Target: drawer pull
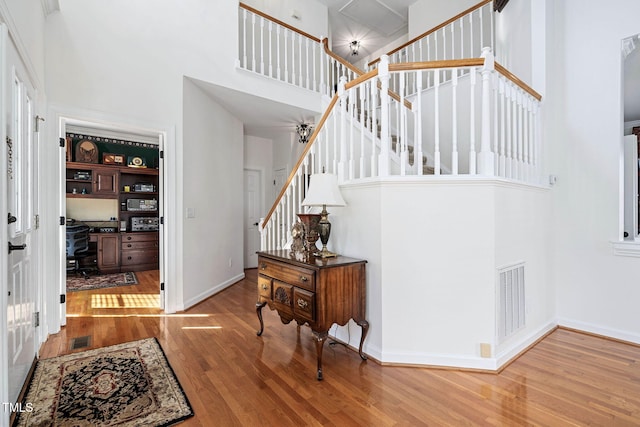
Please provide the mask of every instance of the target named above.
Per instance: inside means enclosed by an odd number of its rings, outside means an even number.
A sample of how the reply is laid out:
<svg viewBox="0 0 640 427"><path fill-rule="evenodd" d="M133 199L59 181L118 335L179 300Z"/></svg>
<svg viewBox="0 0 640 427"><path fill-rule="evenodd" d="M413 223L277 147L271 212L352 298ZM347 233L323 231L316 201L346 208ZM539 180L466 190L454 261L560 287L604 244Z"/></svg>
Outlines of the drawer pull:
<svg viewBox="0 0 640 427"><path fill-rule="evenodd" d="M128 256L127 259L130 260L133 258L130 256Z"/></svg>
<svg viewBox="0 0 640 427"><path fill-rule="evenodd" d="M261 263L260 266L261 269L264 270L266 269L267 265L266 263Z"/></svg>
<svg viewBox="0 0 640 427"><path fill-rule="evenodd" d="M264 284L262 286L262 290L266 290L264 291L268 290L269 286L268 288L268 285Z"/></svg>
<svg viewBox="0 0 640 427"><path fill-rule="evenodd" d="M300 281L305 282L309 281L307 280L309 279L305 276L300 276Z"/></svg>
<svg viewBox="0 0 640 427"><path fill-rule="evenodd" d="M300 298L297 300L297 304L300 308L304 309L307 308L308 304L308 302Z"/></svg>
<svg viewBox="0 0 640 427"><path fill-rule="evenodd" d="M127 247L130 247L128 248L132 247L132 244L127 244Z"/></svg>

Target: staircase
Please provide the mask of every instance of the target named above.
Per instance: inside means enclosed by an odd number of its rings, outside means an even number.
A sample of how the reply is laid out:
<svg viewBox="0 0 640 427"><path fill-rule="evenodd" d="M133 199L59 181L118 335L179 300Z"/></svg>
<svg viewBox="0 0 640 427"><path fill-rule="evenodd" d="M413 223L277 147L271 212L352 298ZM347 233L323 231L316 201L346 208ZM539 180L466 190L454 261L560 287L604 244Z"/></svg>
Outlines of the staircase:
<svg viewBox="0 0 640 427"><path fill-rule="evenodd" d="M533 185L540 184L540 141L538 128L540 95L495 61L491 47L493 43L493 16L490 2L484 1L477 5L370 64L374 68L365 73L331 53L325 40L308 38L288 27L265 25L266 16L241 4L241 67L331 97L329 105L272 208L261 224L263 250L282 248L289 239L289 230L297 220L296 213L305 211L301 205L310 174L324 171L338 175L340 183L374 178L423 176L430 179L451 176L507 179ZM477 56L463 57L480 51L477 43L490 42ZM391 59L399 60L405 58L416 59L412 62L391 63ZM282 33L284 47L274 49Z"/></svg>

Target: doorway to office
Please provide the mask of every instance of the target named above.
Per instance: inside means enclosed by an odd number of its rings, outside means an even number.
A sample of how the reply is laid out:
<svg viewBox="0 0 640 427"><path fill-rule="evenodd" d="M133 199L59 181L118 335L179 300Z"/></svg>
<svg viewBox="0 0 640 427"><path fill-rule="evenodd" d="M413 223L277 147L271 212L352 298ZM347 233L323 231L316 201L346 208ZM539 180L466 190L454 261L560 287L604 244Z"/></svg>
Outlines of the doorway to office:
<svg viewBox="0 0 640 427"><path fill-rule="evenodd" d="M61 285L61 325L66 324L67 317L102 317L132 315L152 315L164 312L165 295L164 282L165 267L164 258L164 145L166 138L163 132L153 131L75 119L64 118L59 129L62 162L61 191L61 215L64 267L64 279ZM80 242L81 250L76 253L75 242Z"/></svg>

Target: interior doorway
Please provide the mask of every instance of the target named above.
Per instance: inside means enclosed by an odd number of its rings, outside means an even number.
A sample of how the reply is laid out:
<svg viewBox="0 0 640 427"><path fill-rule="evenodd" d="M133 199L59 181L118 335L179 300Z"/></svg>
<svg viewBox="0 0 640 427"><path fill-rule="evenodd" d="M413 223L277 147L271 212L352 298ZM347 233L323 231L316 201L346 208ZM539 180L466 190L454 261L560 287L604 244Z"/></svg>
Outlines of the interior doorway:
<svg viewBox="0 0 640 427"><path fill-rule="evenodd" d="M66 324L66 317L107 316L111 313L152 314L163 312L165 299L164 278L164 173L164 136L163 132L141 131L124 126L109 125L66 118L61 123L60 136L64 164L61 182L63 196L61 217L65 218L63 251L65 278L60 286L66 304L61 304L61 324ZM75 245L75 232L80 232L81 251L77 254L70 247Z"/></svg>

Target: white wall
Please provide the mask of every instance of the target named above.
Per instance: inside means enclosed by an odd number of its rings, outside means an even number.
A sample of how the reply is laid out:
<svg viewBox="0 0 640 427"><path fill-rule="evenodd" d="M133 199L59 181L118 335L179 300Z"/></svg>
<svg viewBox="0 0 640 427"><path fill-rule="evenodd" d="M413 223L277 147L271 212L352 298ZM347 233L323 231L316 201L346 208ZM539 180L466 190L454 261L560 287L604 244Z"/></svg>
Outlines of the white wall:
<svg viewBox="0 0 640 427"><path fill-rule="evenodd" d="M638 32L639 2L632 0L617 0L604 4L572 0L551 3L558 24L552 30L558 35L548 53L553 62L548 78L554 90L558 92L558 102L546 103L547 114L558 118L549 123L547 141L558 179L553 198L555 263L554 284L557 290L559 319L562 324L640 343L640 287L638 283L640 264L638 258L613 256L611 242L621 240L622 220L622 149L623 133L621 40Z"/></svg>
<svg viewBox="0 0 640 427"><path fill-rule="evenodd" d="M442 23L465 10L479 3L479 0L457 0L453 1L431 0L419 0L409 6L408 21L408 41Z"/></svg>
<svg viewBox="0 0 640 427"><path fill-rule="evenodd" d="M474 179L453 179L437 181L425 176L414 180L392 179L342 185L342 191L347 207L330 209L332 226L329 248L346 256L367 259L367 317L372 329L364 345L367 353L384 362L468 367L486 369L495 369L552 327L555 319L554 295L550 283L550 233L543 230L550 228L549 190L499 182ZM526 262L528 318L526 328L502 344L496 344L496 292L498 268L520 261ZM336 336L357 346L360 335L357 326L350 324L348 328L337 329ZM480 343L488 343L494 352L491 358L480 358Z"/></svg>
<svg viewBox="0 0 640 427"><path fill-rule="evenodd" d="M183 76L188 77L243 91L313 111L320 111L320 98L317 94L307 93L289 85L275 83L265 78L236 70L238 6L236 2L213 2L202 0L189 0L185 3L172 0L143 0L135 1L65 0L61 5L61 12L50 15L45 24L45 57L47 94L50 104L61 110L74 110L86 116L125 117L128 125L155 124L157 129L174 129L175 135L166 151L171 158L166 159L169 187L177 190L168 201L179 213L176 218L166 218L176 241L170 248L175 254L169 254L175 274L170 272L167 286L176 290L178 308L188 299L201 295L204 289L217 283L203 270L189 270L181 261L210 243L202 234L181 234L189 229L183 216L189 194L179 190L197 188L203 181L189 172L192 159L185 156L187 152L193 153L194 144L210 143L202 137L187 141L183 134L183 109L193 101L188 97L183 97ZM57 194L56 183L61 170L54 168L48 172L43 191L52 195ZM219 135L229 131L237 140L235 121L230 120L215 130ZM224 270L229 281L237 275L227 267L229 256L224 255ZM241 184L243 163L232 161L228 164L237 166ZM243 142L241 137L237 142L241 160ZM222 191L212 197L228 197L227 193ZM203 103L216 111L220 105ZM322 12L312 8L313 13L321 16ZM182 285L193 288L182 292ZM233 268L241 266L240 257ZM313 25L323 25L320 18ZM192 279L183 281L183 274ZM299 7L306 14L310 10ZM51 242L58 238L51 234Z"/></svg>
<svg viewBox="0 0 640 427"><path fill-rule="evenodd" d="M263 0L247 0L242 2L281 21L317 38L328 37L328 12L327 7L316 1L312 0L281 0L277 1ZM299 18L299 19L292 17L294 10Z"/></svg>
<svg viewBox="0 0 640 427"><path fill-rule="evenodd" d="M519 0L517 1L510 1L504 9L499 13L495 13L495 25L496 37L495 44L496 60L526 83L532 85L532 21L531 17L532 7L532 0Z"/></svg>
<svg viewBox="0 0 640 427"><path fill-rule="evenodd" d="M183 232L184 246L183 271L185 309L244 277L243 266L243 212L243 136L242 123L225 110L220 105L188 79L184 79L184 136L183 153L185 161L183 193L184 223ZM192 208L195 217L190 218L186 212Z"/></svg>

